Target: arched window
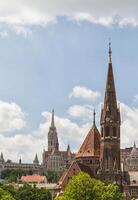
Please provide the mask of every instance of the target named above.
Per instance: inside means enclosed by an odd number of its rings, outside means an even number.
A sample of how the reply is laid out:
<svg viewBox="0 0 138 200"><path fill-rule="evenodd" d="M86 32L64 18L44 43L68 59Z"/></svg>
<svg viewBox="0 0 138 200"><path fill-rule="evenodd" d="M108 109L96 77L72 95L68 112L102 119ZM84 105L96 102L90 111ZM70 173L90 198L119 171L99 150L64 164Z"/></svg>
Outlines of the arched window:
<svg viewBox="0 0 138 200"><path fill-rule="evenodd" d="M103 137L103 128L101 128L101 137Z"/></svg>
<svg viewBox="0 0 138 200"><path fill-rule="evenodd" d="M110 132L110 129L107 125L105 128L105 136L108 137Z"/></svg>
<svg viewBox="0 0 138 200"><path fill-rule="evenodd" d="M116 131L116 127L113 127L113 136L116 137L117 135Z"/></svg>

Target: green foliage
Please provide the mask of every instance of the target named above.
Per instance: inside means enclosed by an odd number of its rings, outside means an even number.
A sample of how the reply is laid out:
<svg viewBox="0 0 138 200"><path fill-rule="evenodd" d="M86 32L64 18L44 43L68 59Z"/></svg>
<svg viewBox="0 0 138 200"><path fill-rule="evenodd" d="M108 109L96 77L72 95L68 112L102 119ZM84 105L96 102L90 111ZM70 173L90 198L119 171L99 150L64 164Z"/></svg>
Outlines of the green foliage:
<svg viewBox="0 0 138 200"><path fill-rule="evenodd" d="M15 199L9 192L4 190L1 188L0 189L0 200L15 200Z"/></svg>
<svg viewBox="0 0 138 200"><path fill-rule="evenodd" d="M15 197L16 195L16 191L17 191L14 187L13 185L4 185L6 184L0 186L3 190L8 191L11 195Z"/></svg>
<svg viewBox="0 0 138 200"><path fill-rule="evenodd" d="M108 185L106 185L102 182L98 180L94 179L91 178L88 174L84 173L81 172L78 176L74 176L65 189L64 194L61 196L54 199L57 200L123 200L123 196L119 191L118 187L117 186L112 184Z"/></svg>
<svg viewBox="0 0 138 200"><path fill-rule="evenodd" d="M32 187L27 184L25 184L25 185L17 190L16 199L19 200L51 200L51 193L46 189L39 189L34 186L35 187Z"/></svg>
<svg viewBox="0 0 138 200"><path fill-rule="evenodd" d="M22 175L30 174L32 172L30 171L26 171L22 169L18 168L19 169L9 169L3 170L1 174L1 178L6 180L10 183L19 181L17 180L20 179Z"/></svg>
<svg viewBox="0 0 138 200"><path fill-rule="evenodd" d="M57 182L58 178L57 173L53 171L47 171L46 177L47 175L47 180L49 183L53 183Z"/></svg>

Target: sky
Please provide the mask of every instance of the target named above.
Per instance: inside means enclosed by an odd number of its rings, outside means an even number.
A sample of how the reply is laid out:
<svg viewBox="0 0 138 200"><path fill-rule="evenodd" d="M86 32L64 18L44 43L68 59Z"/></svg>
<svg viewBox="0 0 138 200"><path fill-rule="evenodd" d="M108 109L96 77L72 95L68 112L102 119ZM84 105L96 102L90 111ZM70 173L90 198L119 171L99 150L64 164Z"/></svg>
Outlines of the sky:
<svg viewBox="0 0 138 200"><path fill-rule="evenodd" d="M134 140L138 147L138 58L137 54L138 50L138 2L126 0L119 1L101 0L66 0L66 4L64 0L13 0L9 2L8 0L0 0L0 149L4 154L5 159L10 159L17 162L21 156L23 162L32 162L37 152L41 163L43 149L47 149L47 135L49 128L51 117L51 112L54 107L55 113L55 119L59 140L60 149L66 150L68 144L70 144L72 152L77 152L81 144L92 125L93 117L93 109L96 108L96 123L98 128L100 128L100 116L101 106L103 102L108 64L108 45L110 37L112 45L112 57L117 97L120 106L122 123L121 128L121 148L133 146Z"/></svg>

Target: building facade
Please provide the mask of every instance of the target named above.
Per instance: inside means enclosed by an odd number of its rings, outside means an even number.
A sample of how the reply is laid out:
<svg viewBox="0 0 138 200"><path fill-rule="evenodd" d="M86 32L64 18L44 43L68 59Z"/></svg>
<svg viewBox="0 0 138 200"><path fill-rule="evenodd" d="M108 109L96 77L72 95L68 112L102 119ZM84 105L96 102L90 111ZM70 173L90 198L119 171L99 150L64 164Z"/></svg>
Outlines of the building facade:
<svg viewBox="0 0 138 200"><path fill-rule="evenodd" d="M19 162L13 162L10 160L5 161L4 158L3 153L1 153L0 158L0 174L1 176L1 172L8 169L10 170L17 169L22 169L28 173L29 174L35 174L42 175L43 173L43 167L40 163L39 165L39 161L37 155L37 153L34 159L33 163L22 163L21 159L19 159Z"/></svg>
<svg viewBox="0 0 138 200"><path fill-rule="evenodd" d="M43 153L43 158L42 165L43 163L44 172L51 171L57 172L60 176L61 174L67 166L68 165L71 163L75 156L76 155L72 153L68 144L67 149L66 151L61 151L59 150L59 146L57 130L55 125L54 114L54 109L52 112L51 126L49 127L48 138L48 150L44 150Z"/></svg>

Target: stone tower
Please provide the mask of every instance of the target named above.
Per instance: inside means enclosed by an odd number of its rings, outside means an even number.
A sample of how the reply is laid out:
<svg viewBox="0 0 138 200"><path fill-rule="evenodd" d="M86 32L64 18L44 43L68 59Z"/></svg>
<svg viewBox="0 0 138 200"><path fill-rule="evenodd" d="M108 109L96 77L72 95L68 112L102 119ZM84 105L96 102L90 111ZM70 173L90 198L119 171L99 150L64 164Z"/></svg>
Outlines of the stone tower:
<svg viewBox="0 0 138 200"><path fill-rule="evenodd" d="M51 125L49 129L48 136L48 151L51 152L55 151L59 151L59 145L58 140L57 133L54 121L54 110L52 110L52 114Z"/></svg>
<svg viewBox="0 0 138 200"><path fill-rule="evenodd" d="M121 186L121 174L120 153L120 127L121 123L119 107L118 109L117 105L116 94L114 80L112 64L112 59L111 57L112 53L111 49L111 45L109 42L109 59L108 70L106 86L105 94L104 103L101 113L101 119L100 123L101 127L101 132L100 153L100 169L99 171L101 180L107 183L115 183Z"/></svg>

